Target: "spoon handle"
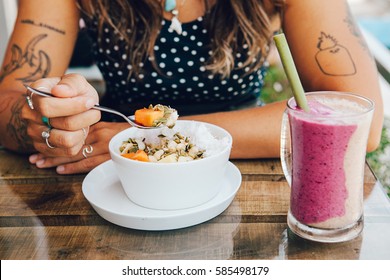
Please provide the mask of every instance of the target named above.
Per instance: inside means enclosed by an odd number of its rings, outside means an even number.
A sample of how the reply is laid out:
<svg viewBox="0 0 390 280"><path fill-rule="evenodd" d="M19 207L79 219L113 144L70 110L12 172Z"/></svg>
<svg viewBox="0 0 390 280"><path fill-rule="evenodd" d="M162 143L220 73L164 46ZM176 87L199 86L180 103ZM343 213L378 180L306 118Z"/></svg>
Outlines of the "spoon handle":
<svg viewBox="0 0 390 280"><path fill-rule="evenodd" d="M29 86L25 84L24 85L27 89L28 90L33 93L44 97L55 97L52 94L36 89Z"/></svg>
<svg viewBox="0 0 390 280"><path fill-rule="evenodd" d="M120 116L124 119L130 124L134 126L134 123L126 116L118 111L112 109L104 106L98 105L100 104L96 104L92 107L95 109L106 112L115 114ZM47 92L42 91L31 87L27 85L24 85L28 90L35 94L39 95L43 97L54 97L53 95Z"/></svg>
<svg viewBox="0 0 390 280"><path fill-rule="evenodd" d="M124 119L130 124L133 126L135 126L135 123L126 116L120 112L110 108L97 104L93 106L93 108L98 110L106 112L115 114L120 116ZM137 126L138 128L138 125Z"/></svg>

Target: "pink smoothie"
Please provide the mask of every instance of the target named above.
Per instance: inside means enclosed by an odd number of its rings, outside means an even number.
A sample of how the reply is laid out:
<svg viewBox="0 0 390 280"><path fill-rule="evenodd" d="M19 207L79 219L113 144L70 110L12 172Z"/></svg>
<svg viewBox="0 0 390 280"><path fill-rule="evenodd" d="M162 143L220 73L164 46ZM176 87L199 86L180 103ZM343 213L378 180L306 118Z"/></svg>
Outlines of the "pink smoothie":
<svg viewBox="0 0 390 280"><path fill-rule="evenodd" d="M288 115L291 125L292 159L291 213L298 221L305 224L316 224L324 222L332 218L338 219L355 211L354 208L360 209L359 201L348 202L351 192L361 192L359 186L347 186L346 158L354 154L358 157L363 157L363 161L359 159L356 166L351 166L354 173L362 173L362 167L364 160L365 146L361 144L355 145L351 140L353 135L356 134L359 122L347 120L337 121L329 121L333 115L342 114L339 109L335 110L318 102L310 102L309 105L311 109L310 113L294 111ZM360 213L355 213L352 219L358 217ZM359 195L351 195L357 197Z"/></svg>

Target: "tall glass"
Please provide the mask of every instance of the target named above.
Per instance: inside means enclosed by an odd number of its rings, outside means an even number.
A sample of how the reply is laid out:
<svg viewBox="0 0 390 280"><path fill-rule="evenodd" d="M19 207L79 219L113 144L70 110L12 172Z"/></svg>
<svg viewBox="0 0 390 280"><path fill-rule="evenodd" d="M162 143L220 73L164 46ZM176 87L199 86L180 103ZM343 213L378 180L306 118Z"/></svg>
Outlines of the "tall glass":
<svg viewBox="0 0 390 280"><path fill-rule="evenodd" d="M363 228L363 191L365 159L367 143L374 107L373 102L366 98L354 94L328 91L307 93L307 96L310 112L305 112L297 108L294 98L289 100L283 117L281 139L281 161L284 174L291 189L290 205L287 221L289 227L295 234L310 240L322 242L338 242L350 240L359 235Z"/></svg>

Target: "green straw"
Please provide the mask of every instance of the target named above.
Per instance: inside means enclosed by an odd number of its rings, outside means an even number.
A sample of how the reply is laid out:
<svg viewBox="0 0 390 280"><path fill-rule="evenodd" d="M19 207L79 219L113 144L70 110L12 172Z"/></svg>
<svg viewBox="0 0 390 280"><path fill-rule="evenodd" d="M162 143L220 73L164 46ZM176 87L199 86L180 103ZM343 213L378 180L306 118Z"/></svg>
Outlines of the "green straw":
<svg viewBox="0 0 390 280"><path fill-rule="evenodd" d="M308 106L306 96L296 69L285 35L282 33L274 36L274 40L280 56L283 67L289 81L295 99L298 106L305 111L309 112L310 110Z"/></svg>

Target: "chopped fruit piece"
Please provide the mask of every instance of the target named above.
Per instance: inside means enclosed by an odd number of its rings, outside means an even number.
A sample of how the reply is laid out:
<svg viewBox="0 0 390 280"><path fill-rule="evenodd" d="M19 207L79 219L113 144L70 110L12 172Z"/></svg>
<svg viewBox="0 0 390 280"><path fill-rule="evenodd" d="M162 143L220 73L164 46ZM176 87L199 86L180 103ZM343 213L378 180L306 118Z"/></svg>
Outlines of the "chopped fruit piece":
<svg viewBox="0 0 390 280"><path fill-rule="evenodd" d="M164 117L164 112L159 110L156 110L148 108L144 108L142 109L136 110L135 115L135 121L140 124L146 126L150 127L152 126L156 126L156 123L161 121L160 120Z"/></svg>
<svg viewBox="0 0 390 280"><path fill-rule="evenodd" d="M149 160L148 156L145 151L141 150L137 150L136 152L126 153L122 154L122 156L130 159L135 160L147 162L149 162Z"/></svg>
<svg viewBox="0 0 390 280"><path fill-rule="evenodd" d="M175 123L178 118L178 115L176 110L164 105L159 104L154 106L151 105L147 108L136 110L135 115L135 121L140 124L145 126L152 127L157 127L163 125L165 125L170 128L174 127Z"/></svg>

